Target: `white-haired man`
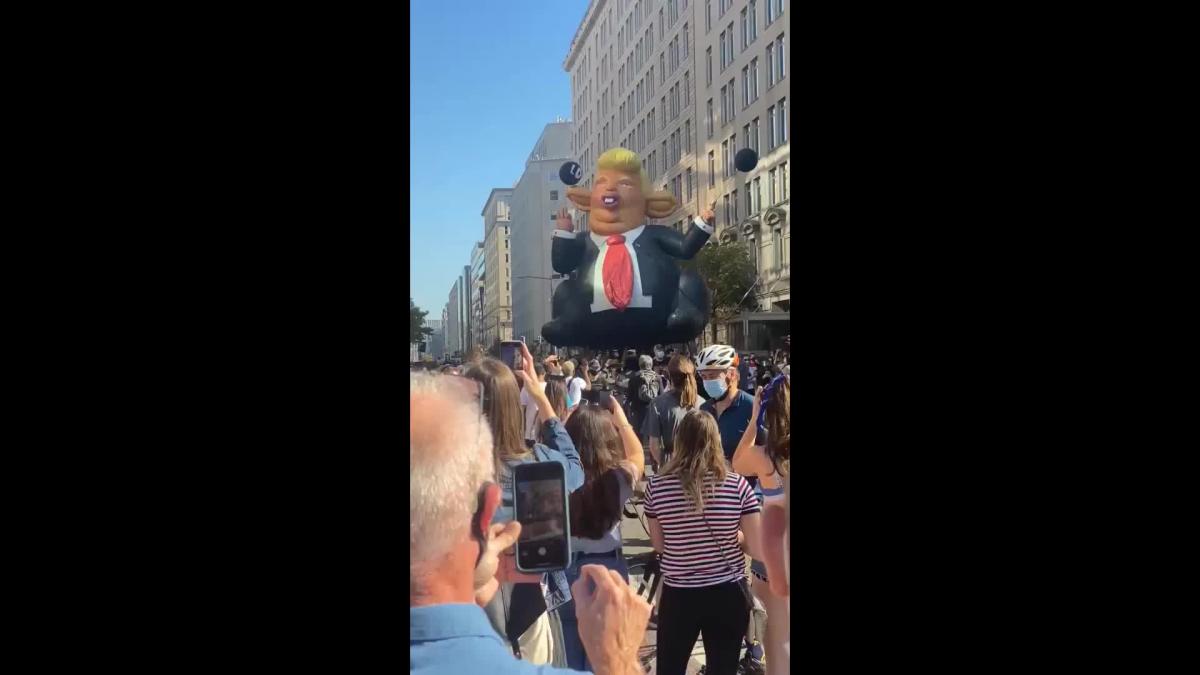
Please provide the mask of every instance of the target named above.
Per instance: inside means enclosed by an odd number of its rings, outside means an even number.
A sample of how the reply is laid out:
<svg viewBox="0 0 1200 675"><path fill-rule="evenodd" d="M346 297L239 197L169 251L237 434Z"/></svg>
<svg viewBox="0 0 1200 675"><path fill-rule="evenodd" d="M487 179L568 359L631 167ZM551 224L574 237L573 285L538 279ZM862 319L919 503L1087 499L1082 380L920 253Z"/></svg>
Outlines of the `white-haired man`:
<svg viewBox="0 0 1200 675"><path fill-rule="evenodd" d="M410 673L564 674L577 672L517 660L490 623L482 608L496 592L499 553L516 543L521 528L518 522L489 525L501 499L499 486L491 482L494 476L491 433L480 411L474 382L462 378L414 373L410 378ZM618 574L598 565L583 566L583 575L571 589L576 602L580 636L596 675L641 675L636 652L642 641L651 609Z"/></svg>

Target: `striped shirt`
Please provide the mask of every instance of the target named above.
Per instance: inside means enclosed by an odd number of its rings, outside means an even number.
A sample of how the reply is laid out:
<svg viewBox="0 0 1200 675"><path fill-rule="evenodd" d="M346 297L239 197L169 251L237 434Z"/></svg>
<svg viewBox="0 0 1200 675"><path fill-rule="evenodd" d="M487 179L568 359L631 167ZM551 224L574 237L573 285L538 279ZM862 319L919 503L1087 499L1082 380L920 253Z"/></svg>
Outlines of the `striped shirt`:
<svg viewBox="0 0 1200 675"><path fill-rule="evenodd" d="M712 586L738 580L745 576L745 559L737 544L741 516L760 512L761 508L752 489L743 477L728 471L725 481L717 487L715 495L706 495L703 516L695 512L677 477L673 475L656 475L650 478L644 502L645 515L658 521L662 529L664 544L661 565L664 583L669 586L687 588Z"/></svg>

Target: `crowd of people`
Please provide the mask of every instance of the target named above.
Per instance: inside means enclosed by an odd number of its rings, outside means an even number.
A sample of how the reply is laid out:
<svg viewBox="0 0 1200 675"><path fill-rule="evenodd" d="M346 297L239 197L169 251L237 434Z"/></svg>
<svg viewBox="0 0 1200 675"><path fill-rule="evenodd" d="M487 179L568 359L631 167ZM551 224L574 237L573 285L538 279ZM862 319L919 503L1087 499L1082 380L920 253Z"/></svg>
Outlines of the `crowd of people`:
<svg viewBox="0 0 1200 675"><path fill-rule="evenodd" d="M706 674L789 673L788 497L790 489L790 365L783 349L760 361L724 345L710 345L695 355L671 348L537 359L522 345L521 367L515 370L493 358L476 356L461 366L443 366L412 374L410 650L413 671L440 673L487 671L645 673L637 654L656 603L656 673L683 675L697 638L703 639ZM552 610L545 605L544 577L517 571L512 550L522 527L513 518L512 468L526 462L558 462L563 466L569 498L571 558L565 572L572 599ZM650 542L657 555L662 582L658 599L642 598L631 589L621 533L623 509L640 492Z"/></svg>

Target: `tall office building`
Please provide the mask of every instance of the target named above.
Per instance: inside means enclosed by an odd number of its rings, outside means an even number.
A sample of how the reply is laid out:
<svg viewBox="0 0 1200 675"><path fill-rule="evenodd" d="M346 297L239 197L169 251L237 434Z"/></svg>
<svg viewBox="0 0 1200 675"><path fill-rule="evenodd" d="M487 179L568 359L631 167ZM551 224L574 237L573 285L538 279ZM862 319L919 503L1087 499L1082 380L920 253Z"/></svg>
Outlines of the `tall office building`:
<svg viewBox="0 0 1200 675"><path fill-rule="evenodd" d="M512 320L510 267L511 263L510 237L512 188L493 188L481 212L484 222L484 245L485 265L482 322L482 341L480 345L485 351L492 348L499 341L512 340Z"/></svg>
<svg viewBox="0 0 1200 675"><path fill-rule="evenodd" d="M564 193L565 187L558 175L560 166L571 157L571 123L558 121L545 126L526 161L525 170L512 192L511 263L512 335L525 337L527 343L533 345L540 337L540 328L551 319L551 297L555 285L550 255L552 235L559 209L569 205Z"/></svg>
<svg viewBox="0 0 1200 675"><path fill-rule="evenodd" d="M564 65L572 80L573 150L584 171L583 184L590 185L596 157L609 147L622 146L638 152L655 188L675 193L681 210L659 223L684 229L705 204L715 203L718 241L741 240L749 244L758 272L758 282L752 292L760 311L744 313L721 338L743 349L767 350L788 331L790 302L789 131L787 116L790 86L787 39L788 14L783 0L593 0L576 32ZM738 149L752 147L760 154L755 170L739 173L733 163Z"/></svg>
<svg viewBox="0 0 1200 675"><path fill-rule="evenodd" d="M464 304L467 300L464 290L464 280L461 276L456 278L451 288L446 309L446 350L450 355L465 353L466 349L465 343Z"/></svg>
<svg viewBox="0 0 1200 675"><path fill-rule="evenodd" d="M469 323L469 332L468 348L477 347L485 351L491 344L485 342L484 318L484 306L486 267L486 259L484 242L476 242L472 250L470 271L468 303Z"/></svg>

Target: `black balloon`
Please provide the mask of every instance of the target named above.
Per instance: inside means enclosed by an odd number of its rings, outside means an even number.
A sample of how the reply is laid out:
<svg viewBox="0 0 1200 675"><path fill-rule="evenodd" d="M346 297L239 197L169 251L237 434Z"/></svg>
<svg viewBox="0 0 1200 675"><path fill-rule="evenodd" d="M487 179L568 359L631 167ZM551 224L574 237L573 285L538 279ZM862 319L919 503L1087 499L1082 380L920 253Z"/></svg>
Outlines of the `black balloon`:
<svg viewBox="0 0 1200 675"><path fill-rule="evenodd" d="M752 170L756 167L758 159L757 153L751 148L744 148L736 153L735 158L735 165L738 170L744 172L748 172Z"/></svg>
<svg viewBox="0 0 1200 675"><path fill-rule="evenodd" d="M582 179L582 172L579 164L569 160L560 167L559 176L561 181L567 185L576 185Z"/></svg>

